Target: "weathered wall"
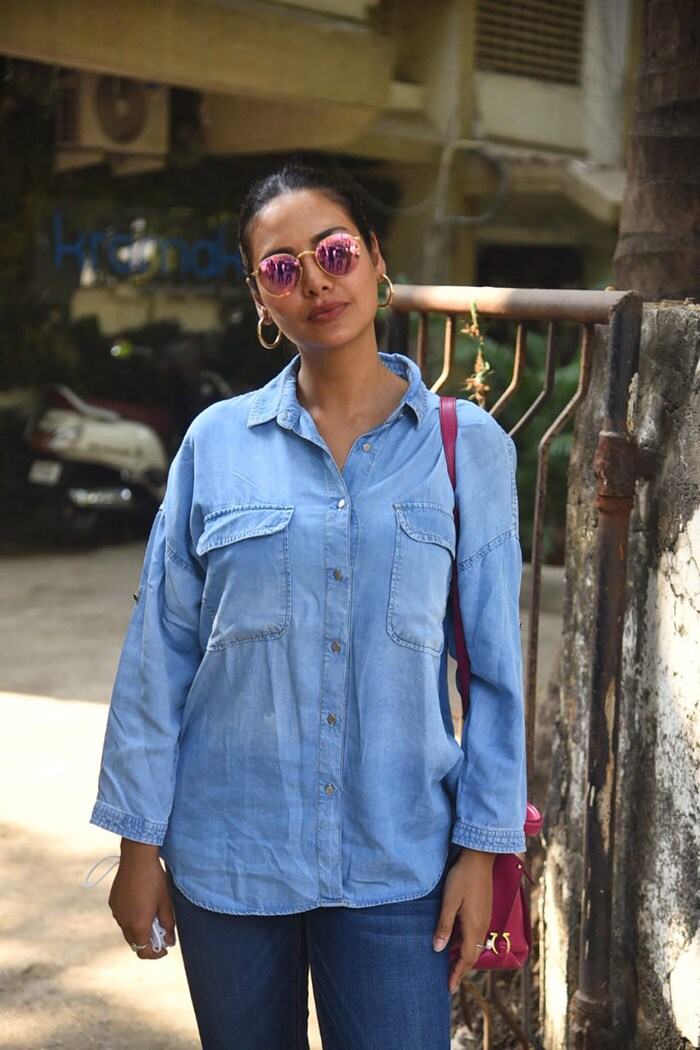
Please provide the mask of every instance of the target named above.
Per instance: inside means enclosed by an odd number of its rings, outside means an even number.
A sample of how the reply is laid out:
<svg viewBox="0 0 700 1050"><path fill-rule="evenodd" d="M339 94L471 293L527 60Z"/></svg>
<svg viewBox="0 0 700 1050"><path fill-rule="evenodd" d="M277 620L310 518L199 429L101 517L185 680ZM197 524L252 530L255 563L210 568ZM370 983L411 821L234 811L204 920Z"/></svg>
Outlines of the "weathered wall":
<svg viewBox="0 0 700 1050"><path fill-rule="evenodd" d="M700 755L700 308L653 304L644 310L640 367L632 424L640 445L660 450L660 459L653 479L638 484L631 523L624 636L614 893L612 998L622 1047L643 1050L679 1050L700 1044L700 905L698 900ZM577 986L583 807L593 625L596 524L593 457L605 396L607 331L597 332L591 390L578 416L570 479L564 623L559 706L546 825L547 855L542 910L544 937L542 990L545 1046L550 1050L568 1047L567 1005Z"/></svg>

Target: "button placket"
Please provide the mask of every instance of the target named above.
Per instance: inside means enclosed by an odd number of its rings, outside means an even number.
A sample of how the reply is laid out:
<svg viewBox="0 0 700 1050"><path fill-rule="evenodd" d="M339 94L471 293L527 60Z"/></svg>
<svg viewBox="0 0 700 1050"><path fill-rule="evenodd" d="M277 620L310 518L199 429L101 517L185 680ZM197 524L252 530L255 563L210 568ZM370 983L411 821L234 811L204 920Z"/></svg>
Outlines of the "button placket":
<svg viewBox="0 0 700 1050"><path fill-rule="evenodd" d="M343 479L348 490L355 498L367 479L372 468L379 442L386 424L383 424L364 435L357 438L351 449L343 468Z"/></svg>
<svg viewBox="0 0 700 1050"><path fill-rule="evenodd" d="M329 486L331 495L326 518L324 555L326 567L325 638L322 672L318 768L318 793L317 816L318 849L317 862L319 894L323 901L341 902L343 895L341 853L342 750L343 746L342 717L345 712L348 670L347 663L347 647L349 631L351 590L348 577L351 524L351 499L336 490L337 478L333 477Z"/></svg>

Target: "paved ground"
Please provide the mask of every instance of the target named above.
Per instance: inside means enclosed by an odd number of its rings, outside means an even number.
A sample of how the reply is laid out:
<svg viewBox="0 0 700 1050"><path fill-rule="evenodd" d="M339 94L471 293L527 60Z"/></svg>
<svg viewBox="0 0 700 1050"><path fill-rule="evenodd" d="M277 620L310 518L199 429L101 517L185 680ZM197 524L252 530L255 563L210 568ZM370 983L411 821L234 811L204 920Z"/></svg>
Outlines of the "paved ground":
<svg viewBox="0 0 700 1050"><path fill-rule="evenodd" d="M9 1050L135 1050L193 1050L199 1045L178 951L156 964L140 963L126 947L107 909L108 880L91 891L81 889L81 879L94 860L115 850L117 838L87 824L93 799L111 684L140 571L143 543L129 543L87 553L24 555L0 560L0 837L0 1046ZM556 652L560 621L561 571L545 570L539 679L544 687ZM311 1050L321 1050L314 1013L310 1020Z"/></svg>

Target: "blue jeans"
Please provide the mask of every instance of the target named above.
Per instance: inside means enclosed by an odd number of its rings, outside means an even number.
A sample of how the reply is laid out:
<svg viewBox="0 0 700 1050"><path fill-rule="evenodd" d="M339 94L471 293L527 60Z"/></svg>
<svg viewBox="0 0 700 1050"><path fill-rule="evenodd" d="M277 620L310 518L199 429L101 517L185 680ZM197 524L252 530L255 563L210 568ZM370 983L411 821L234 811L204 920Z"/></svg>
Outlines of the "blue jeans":
<svg viewBox="0 0 700 1050"><path fill-rule="evenodd" d="M431 943L440 910L445 874L435 888L420 899L362 908L328 907L282 916L231 915L204 910L188 901L170 881L180 944L203 1050L308 1050L308 972L310 966L320 1031L325 1050L450 1050L449 960L447 949L436 954Z"/></svg>

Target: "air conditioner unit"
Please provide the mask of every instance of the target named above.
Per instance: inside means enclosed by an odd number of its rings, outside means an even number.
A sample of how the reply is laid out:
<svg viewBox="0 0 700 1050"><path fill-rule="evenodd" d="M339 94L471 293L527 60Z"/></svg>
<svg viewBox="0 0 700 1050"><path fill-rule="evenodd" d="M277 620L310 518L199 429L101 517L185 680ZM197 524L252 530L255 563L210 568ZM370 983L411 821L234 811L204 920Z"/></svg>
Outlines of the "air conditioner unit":
<svg viewBox="0 0 700 1050"><path fill-rule="evenodd" d="M65 159L63 166L79 166L81 154L89 164L113 155L137 155L152 158L164 158L168 149L169 127L169 88L132 79L82 72L70 72L61 75L56 112L56 155ZM71 155L76 163L71 165Z"/></svg>

